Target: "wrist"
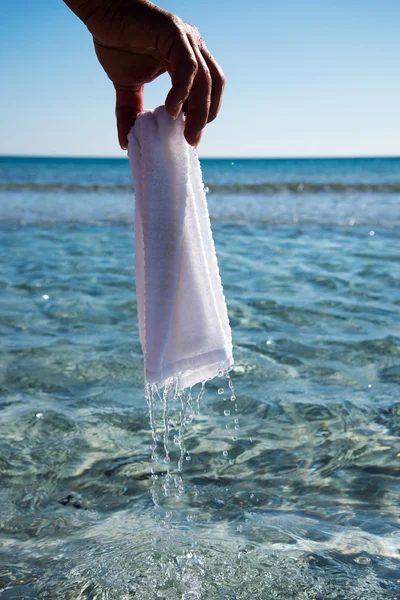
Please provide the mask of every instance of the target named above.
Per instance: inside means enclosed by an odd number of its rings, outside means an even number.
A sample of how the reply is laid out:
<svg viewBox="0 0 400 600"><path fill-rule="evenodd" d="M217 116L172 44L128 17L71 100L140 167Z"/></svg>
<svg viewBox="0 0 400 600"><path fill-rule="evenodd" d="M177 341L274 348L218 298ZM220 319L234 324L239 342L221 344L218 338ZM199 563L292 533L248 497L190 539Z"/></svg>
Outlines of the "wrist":
<svg viewBox="0 0 400 600"><path fill-rule="evenodd" d="M102 15L107 14L110 8L117 10L122 8L143 7L156 9L157 11L166 12L148 0L64 0L64 3L68 5L71 10L86 24L91 17L98 13Z"/></svg>
<svg viewBox="0 0 400 600"><path fill-rule="evenodd" d="M104 5L107 3L110 4L110 0L64 0L64 3L86 24L89 19Z"/></svg>

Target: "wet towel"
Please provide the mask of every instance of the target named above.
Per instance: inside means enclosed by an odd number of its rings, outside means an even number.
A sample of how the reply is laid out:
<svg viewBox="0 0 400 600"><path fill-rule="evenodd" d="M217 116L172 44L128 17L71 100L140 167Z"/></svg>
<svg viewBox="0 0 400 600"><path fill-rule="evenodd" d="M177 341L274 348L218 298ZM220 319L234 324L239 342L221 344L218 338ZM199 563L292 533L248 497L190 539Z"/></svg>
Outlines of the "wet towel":
<svg viewBox="0 0 400 600"><path fill-rule="evenodd" d="M133 176L135 193L135 235L136 283L140 337L143 350L146 384L156 384L160 387L172 383L181 389L209 379L228 369L233 364L231 333L212 236L207 205L198 158L183 137L184 119L182 114L174 121L162 106L139 114L129 136L128 154Z"/></svg>

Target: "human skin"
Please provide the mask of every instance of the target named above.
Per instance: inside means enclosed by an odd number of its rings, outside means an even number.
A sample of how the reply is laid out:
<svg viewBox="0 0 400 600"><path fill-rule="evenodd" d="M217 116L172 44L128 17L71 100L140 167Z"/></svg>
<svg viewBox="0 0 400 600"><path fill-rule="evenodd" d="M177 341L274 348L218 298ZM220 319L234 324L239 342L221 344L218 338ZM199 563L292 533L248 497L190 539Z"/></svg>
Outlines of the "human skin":
<svg viewBox="0 0 400 600"><path fill-rule="evenodd" d="M93 37L95 49L98 59L116 89L116 114L119 143L123 149L127 149L129 132L138 113L144 109L144 85L152 81L164 72L168 72L171 78L172 86L165 101L166 110L175 119L183 108L186 116L184 134L189 144L196 147L200 140L205 125L215 119L220 108L225 81L221 68L206 47L196 27L183 21L178 17L160 8L147 0L63 0L86 25Z"/></svg>

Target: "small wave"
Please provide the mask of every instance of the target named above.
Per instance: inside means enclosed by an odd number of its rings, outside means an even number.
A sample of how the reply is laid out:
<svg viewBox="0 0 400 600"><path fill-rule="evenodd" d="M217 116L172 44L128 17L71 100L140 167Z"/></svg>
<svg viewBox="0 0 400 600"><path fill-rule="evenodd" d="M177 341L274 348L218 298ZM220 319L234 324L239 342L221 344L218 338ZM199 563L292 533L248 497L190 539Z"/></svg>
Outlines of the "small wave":
<svg viewBox="0 0 400 600"><path fill-rule="evenodd" d="M0 192L18 191L39 192L60 192L75 193L84 192L105 193L132 192L133 186L131 185L119 184L108 185L100 184L89 184L53 182L0 182Z"/></svg>
<svg viewBox="0 0 400 600"><path fill-rule="evenodd" d="M233 214L226 216L210 214L210 218L213 225L227 227L249 227L266 228L273 227L301 229L323 229L340 228L351 229L355 231L370 227L371 223L366 219L361 219L355 224L345 220L335 219L314 219L309 218L299 219L293 219L261 217L257 215L246 216ZM41 228L56 228L64 225L72 227L86 226L105 227L132 227L134 223L133 212L129 215L106 216L102 218L80 217L60 216L45 219L34 215L29 215L24 218L0 215L0 227L15 226L31 226ZM394 230L399 227L398 221L392 221L383 219L374 223L375 229Z"/></svg>
<svg viewBox="0 0 400 600"><path fill-rule="evenodd" d="M205 183L206 192L217 194L267 194L290 193L300 194L339 193L380 193L391 194L400 193L400 183L367 183L357 182L353 183L335 182L294 182L233 183L225 184ZM0 192L21 191L48 193L49 192L80 193L123 193L132 192L132 184L86 184L66 182L12 182L0 182Z"/></svg>
<svg viewBox="0 0 400 600"><path fill-rule="evenodd" d="M400 193L400 183L380 184L382 183L357 183L329 182L325 183L315 182L261 182L263 183L246 184L212 185L208 186L210 192L221 193L282 193L286 192L295 193L311 193L315 194L327 192L346 193L358 192L369 193Z"/></svg>

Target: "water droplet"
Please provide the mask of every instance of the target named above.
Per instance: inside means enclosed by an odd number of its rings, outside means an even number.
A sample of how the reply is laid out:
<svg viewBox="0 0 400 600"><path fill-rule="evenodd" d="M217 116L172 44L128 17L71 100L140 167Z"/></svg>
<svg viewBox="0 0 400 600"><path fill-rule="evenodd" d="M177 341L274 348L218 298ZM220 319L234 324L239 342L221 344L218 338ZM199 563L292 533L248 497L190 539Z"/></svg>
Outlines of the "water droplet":
<svg viewBox="0 0 400 600"><path fill-rule="evenodd" d="M236 396L232 395L230 398L230 399L232 402L236 401Z"/></svg>
<svg viewBox="0 0 400 600"><path fill-rule="evenodd" d="M255 496L253 492L251 495L250 493L250 498L253 499L254 499Z"/></svg>
<svg viewBox="0 0 400 600"><path fill-rule="evenodd" d="M42 297L44 300L48 300L49 299L49 295L45 294L46 295L42 295Z"/></svg>
<svg viewBox="0 0 400 600"><path fill-rule="evenodd" d="M237 418L235 418L234 421L235 424L238 424L239 423L239 419Z"/></svg>
<svg viewBox="0 0 400 600"><path fill-rule="evenodd" d="M365 556L359 556L358 558L357 556L354 560L357 564L364 565L370 565L372 562L370 558Z"/></svg>
<svg viewBox="0 0 400 600"><path fill-rule="evenodd" d="M230 466L234 465L234 460L232 459L229 460L229 464Z"/></svg>
<svg viewBox="0 0 400 600"><path fill-rule="evenodd" d="M228 457L228 451L223 451L223 453L222 453L224 457Z"/></svg>
<svg viewBox="0 0 400 600"><path fill-rule="evenodd" d="M235 441L234 442L238 440L237 436L233 436L231 439L233 440L231 441Z"/></svg>
<svg viewBox="0 0 400 600"><path fill-rule="evenodd" d="M225 416L229 416L230 414L230 410L226 409L225 411L224 409L224 414Z"/></svg>
<svg viewBox="0 0 400 600"><path fill-rule="evenodd" d="M218 394L220 395L224 394L224 388L219 388L218 390Z"/></svg>
<svg viewBox="0 0 400 600"><path fill-rule="evenodd" d="M271 345L272 344L272 340L268 339L266 342L266 345Z"/></svg>
<svg viewBox="0 0 400 600"><path fill-rule="evenodd" d="M370 232L369 230L369 235L372 236L376 235L375 234L375 233L372 229Z"/></svg>
<svg viewBox="0 0 400 600"><path fill-rule="evenodd" d="M36 418L39 419L43 418L43 413L39 412L37 413L36 414Z"/></svg>
<svg viewBox="0 0 400 600"><path fill-rule="evenodd" d="M187 461L191 461L191 456L189 455L187 455L185 459Z"/></svg>
<svg viewBox="0 0 400 600"><path fill-rule="evenodd" d="M236 163L232 162L231 161L231 165L234 165Z"/></svg>
<svg viewBox="0 0 400 600"><path fill-rule="evenodd" d="M372 388L372 385L370 384L369 383L367 387L369 388Z"/></svg>

